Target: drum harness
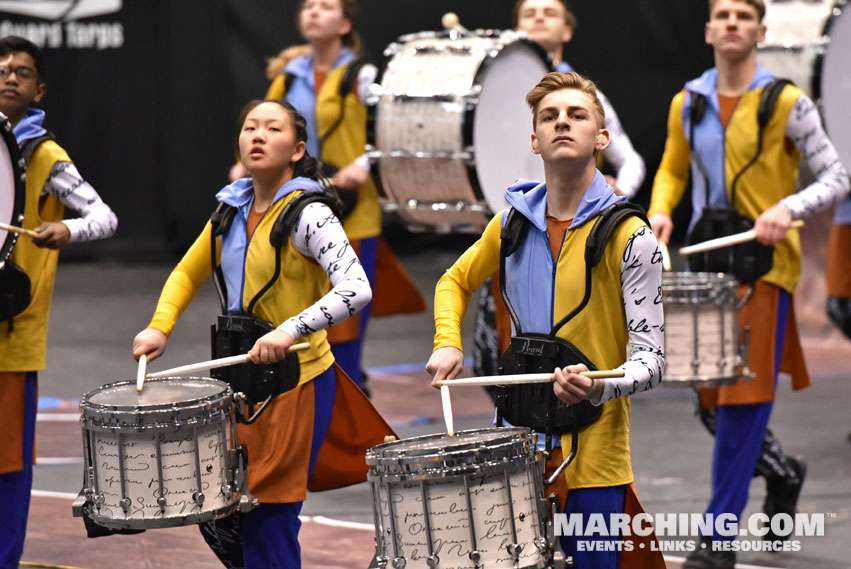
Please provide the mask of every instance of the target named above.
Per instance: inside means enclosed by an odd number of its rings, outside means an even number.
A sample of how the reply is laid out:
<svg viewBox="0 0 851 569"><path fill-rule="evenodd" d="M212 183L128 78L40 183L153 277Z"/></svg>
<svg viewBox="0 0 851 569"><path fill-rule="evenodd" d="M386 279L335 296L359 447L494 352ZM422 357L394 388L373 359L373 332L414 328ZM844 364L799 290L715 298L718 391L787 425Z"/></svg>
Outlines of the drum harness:
<svg viewBox="0 0 851 569"><path fill-rule="evenodd" d="M253 317L253 311L258 301L273 285L279 277L281 269L281 251L304 208L309 204L317 202L327 205L335 215L339 215L339 205L332 192L305 191L285 206L274 223L269 240L275 251L275 269L271 278L250 301L244 315L227 314L227 290L223 273L216 259L216 238L226 234L238 209L221 201L211 217L211 260L213 277L222 312L211 327L211 346L213 359L247 353L259 338L275 329L272 323ZM300 375L300 365L297 353L291 353L275 364L261 365L249 363L211 370L211 375L230 384L240 408L235 417L240 423L251 424L256 420L274 396L288 391L298 386ZM253 411L258 402L261 407Z"/></svg>
<svg viewBox="0 0 851 569"><path fill-rule="evenodd" d="M689 111L689 145L690 153L705 182L705 207L686 239L688 245L731 234L747 231L753 228L754 222L738 213L735 208L736 186L742 175L759 159L763 146L764 130L772 116L778 99L785 86L794 84L787 79L775 79L764 87L758 106L757 116L758 136L756 153L734 177L731 186L730 206L726 208L711 207L709 197L709 176L706 168L695 149L694 142L695 125L701 121L706 111L707 101L704 95L692 91ZM734 246L690 256L689 265L694 272L711 272L732 273L741 284L751 284L772 269L774 247L764 245L754 240Z"/></svg>
<svg viewBox="0 0 851 569"><path fill-rule="evenodd" d="M31 304L31 281L26 272L10 260L0 258L0 321L8 321L8 334L14 331L14 317L23 312ZM56 139L55 135L47 130L45 134L25 141L20 145L21 163L25 169L35 151L43 142ZM17 239L17 235L10 235L10 239Z"/></svg>
<svg viewBox="0 0 851 569"><path fill-rule="evenodd" d="M528 230L529 221L512 207L500 232L500 294L508 310L516 334L512 337L510 346L500 358L500 374L531 373L548 373L558 367L583 363L590 370L598 370L593 362L570 342L555 335L587 305L591 295L592 270L601 261L610 237L620 222L635 215L649 225L644 210L638 205L623 200L604 209L599 215L586 240L584 256L585 264L585 289L583 298L577 306L553 326L548 334L528 332L524 334L519 320L506 291L506 258L518 250ZM496 424L501 427L504 420L545 433L547 457L552 454L552 435L570 432L572 437L571 451L549 479L544 480L547 485L553 484L577 455L579 430L597 421L602 413L602 405L596 406L586 400L574 405L566 405L557 398L550 383L496 387Z"/></svg>
<svg viewBox="0 0 851 569"><path fill-rule="evenodd" d="M340 97L340 113L334 123L323 133L318 136L320 147L323 141L329 137L343 122L345 115L345 99L352 89L362 68L370 62L365 58L356 58L349 63L342 76L338 92ZM357 202L357 192L335 188L341 203L339 218L342 220L350 214ZM339 171L339 166L326 162L320 161L323 176L330 179ZM284 73L284 96L288 92L297 77L291 73Z"/></svg>

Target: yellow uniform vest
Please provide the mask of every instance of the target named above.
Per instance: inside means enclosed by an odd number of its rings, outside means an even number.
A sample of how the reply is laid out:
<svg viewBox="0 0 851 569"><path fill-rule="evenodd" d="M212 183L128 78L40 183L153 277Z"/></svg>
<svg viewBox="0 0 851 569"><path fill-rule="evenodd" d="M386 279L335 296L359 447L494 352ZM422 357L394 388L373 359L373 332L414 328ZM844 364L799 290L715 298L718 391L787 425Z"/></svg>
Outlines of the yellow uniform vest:
<svg viewBox="0 0 851 569"><path fill-rule="evenodd" d="M588 305L559 332L558 336L570 341L601 369L614 369L625 362L628 333L621 286L620 271L623 253L629 238L644 222L631 216L623 221L612 234L602 259L592 272L592 292ZM630 401L627 396L604 402L602 414L598 421L580 431L577 457L565 471L568 488L603 487L630 484L633 480L629 443ZM435 294L435 348L451 346L461 349L460 327L471 295L484 280L498 269L500 240L501 214L497 214L487 227L479 240L465 252L438 282ZM578 305L584 294L584 255L586 239L594 223L593 217L577 228L567 230L557 262L553 325ZM570 435L562 439L565 456L571 451Z"/></svg>
<svg viewBox="0 0 851 569"><path fill-rule="evenodd" d="M298 314L321 298L329 289L328 277L319 265L298 252L288 238L281 250L281 273L273 285L255 305L254 316L268 321L277 326L290 317ZM210 238L211 226L208 222L201 234L189 249L167 280L162 292L153 318L149 326L169 335L180 315L188 306L196 292L211 273L210 260ZM275 263L275 250L269 242L269 235L276 219L285 206L301 192L294 191L271 205L261 219L247 247L245 263L243 306L246 307L254 296L273 276ZM311 344L309 349L298 352L301 368L300 384L313 379L331 366L335 362L323 329L303 338ZM217 245L217 256L220 256L220 245Z"/></svg>
<svg viewBox="0 0 851 569"><path fill-rule="evenodd" d="M351 163L365 152L366 142L366 126L367 110L358 98L357 93L351 92L345 96L345 110L344 119L328 137L323 137L339 118L341 106L340 85L343 75L350 64L344 64L329 72L326 76L320 88L315 106L317 130L322 139L320 161L339 167L343 167ZM351 241L378 236L381 232L381 210L378 200L378 192L371 178L357 189L357 204L344 221L344 230ZM281 74L274 79L266 95L267 100L285 98L285 75Z"/></svg>
<svg viewBox="0 0 851 569"><path fill-rule="evenodd" d="M37 371L46 368L47 333L50 307L59 253L58 250L35 246L28 237L18 239L10 257L11 261L23 269L31 280L32 301L26 309L13 319L13 329L10 333L8 322L0 323L0 371L18 372ZM60 222L64 216L64 205L52 195L41 196L44 186L55 162L71 162L69 156L55 141L47 140L37 147L27 166L26 195L23 227L34 230L44 222Z"/></svg>
<svg viewBox="0 0 851 569"><path fill-rule="evenodd" d="M795 149L788 153L785 134L789 115L801 92L797 87L787 86L782 91L770 120L763 131L763 147L758 160L744 173L737 183L735 201L735 207L739 213L753 219L785 197L795 193L801 154ZM663 158L656 176L648 216L661 212L670 215L682 197L689 177L689 145L684 132L682 116L686 92L682 91L673 98L668 119L668 137ZM725 132L725 176L728 200L730 199L732 180L753 157L757 149L758 130L756 115L763 88L758 88L747 92L740 99ZM784 240L775 247L772 269L760 279L773 284L793 293L800 274L800 238L798 230L789 230Z"/></svg>

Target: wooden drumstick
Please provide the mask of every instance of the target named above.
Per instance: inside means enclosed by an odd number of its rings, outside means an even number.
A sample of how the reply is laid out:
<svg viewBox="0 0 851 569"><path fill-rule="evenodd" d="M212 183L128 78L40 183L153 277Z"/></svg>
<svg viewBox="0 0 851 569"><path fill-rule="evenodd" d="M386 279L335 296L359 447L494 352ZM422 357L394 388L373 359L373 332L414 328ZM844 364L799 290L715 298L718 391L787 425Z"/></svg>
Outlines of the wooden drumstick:
<svg viewBox="0 0 851 569"><path fill-rule="evenodd" d="M147 361L147 356L144 354L140 356L138 365L137 374L137 381L136 388L137 392L142 392L145 378Z"/></svg>
<svg viewBox="0 0 851 569"><path fill-rule="evenodd" d="M30 237L38 237L38 235L35 231L28 229L0 222L0 229L15 233L26 235Z"/></svg>
<svg viewBox="0 0 851 569"><path fill-rule="evenodd" d="M659 246L662 258L663 270L666 271L671 271L671 263L669 251L667 246L668 245L662 242L659 242Z"/></svg>
<svg viewBox="0 0 851 569"><path fill-rule="evenodd" d="M247 353L239 355L216 359L177 367L154 373L147 374L146 378L158 378L185 374L200 371L206 369L212 369L250 362L250 357ZM291 353L303 350L309 348L309 343L306 342L292 345L285 352Z"/></svg>
<svg viewBox="0 0 851 569"><path fill-rule="evenodd" d="M444 417L447 433L450 436L454 436L454 420L449 389L447 383L449 383L453 380L441 384L440 390L443 410Z"/></svg>
<svg viewBox="0 0 851 569"><path fill-rule="evenodd" d="M704 252L716 249L735 245L749 241L756 238L755 230L750 230L745 232L719 238L709 240L679 249L679 253L683 255L687 255ZM790 224L790 229L797 229L803 227L804 223L802 220L795 220Z"/></svg>
<svg viewBox="0 0 851 569"><path fill-rule="evenodd" d="M468 378L449 380L438 380L434 384L442 388L446 386L456 387L457 386L484 386L511 385L554 382L554 374L546 373L539 373L537 374L521 374L494 376L487 376ZM602 379L609 378L624 377L625 374L623 370L602 370L598 371L592 371L582 372L578 374L591 379Z"/></svg>

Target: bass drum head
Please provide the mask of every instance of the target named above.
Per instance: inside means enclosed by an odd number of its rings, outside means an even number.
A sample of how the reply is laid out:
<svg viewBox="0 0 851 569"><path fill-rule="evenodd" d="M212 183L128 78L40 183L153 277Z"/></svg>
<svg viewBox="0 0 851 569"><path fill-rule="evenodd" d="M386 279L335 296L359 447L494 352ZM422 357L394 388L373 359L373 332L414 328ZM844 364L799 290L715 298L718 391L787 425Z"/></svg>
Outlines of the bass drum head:
<svg viewBox="0 0 851 569"><path fill-rule="evenodd" d="M0 168L0 221L12 225L21 225L23 218L25 193L23 172L17 142L12 132L11 126L6 116L0 113ZM0 229L0 266L9 257L16 240L17 235Z"/></svg>
<svg viewBox="0 0 851 569"><path fill-rule="evenodd" d="M848 110L848 105L851 100L851 3L842 8L834 7L834 14L826 25L825 35L830 39L825 53L820 59L819 90L816 96L820 98L826 128L844 167L851 172L851 114Z"/></svg>
<svg viewBox="0 0 851 569"><path fill-rule="evenodd" d="M532 115L525 98L527 93L552 69L544 54L527 40L519 40L504 47L495 58L488 60L479 70L476 83L481 85L482 89L476 109L473 133L477 176L486 201L495 213L507 207L504 197L505 190L519 178L544 181L543 164L541 158L531 152Z"/></svg>

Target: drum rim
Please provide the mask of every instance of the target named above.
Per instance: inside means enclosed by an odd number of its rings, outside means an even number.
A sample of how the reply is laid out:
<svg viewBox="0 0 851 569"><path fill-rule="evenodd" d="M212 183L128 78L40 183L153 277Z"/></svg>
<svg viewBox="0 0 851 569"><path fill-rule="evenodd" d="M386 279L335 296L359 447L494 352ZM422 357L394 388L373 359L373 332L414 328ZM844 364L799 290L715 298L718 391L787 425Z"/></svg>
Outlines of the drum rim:
<svg viewBox="0 0 851 569"><path fill-rule="evenodd" d="M103 385L86 393L80 401L81 415L86 416L87 409L94 412L103 411L111 411L135 413L141 409L154 412L159 411L169 411L173 409L187 409L221 399L226 399L231 390L230 385L223 381L213 378L193 376L189 377L179 376L175 377L154 378L146 380L146 384L177 380L202 380L206 382L218 384L224 388L218 393L184 401L146 405L118 405L92 402L91 397L110 388L129 386L136 386L136 380L121 380Z"/></svg>
<svg viewBox="0 0 851 569"><path fill-rule="evenodd" d="M413 437L386 442L375 446L369 449L366 453L368 457L376 452L389 450L394 447L401 448L403 443L433 439L443 439L443 440L484 433L500 433L501 436L496 436L488 440L492 441L507 438L513 438L518 436L531 439L535 433L529 427L515 426L509 427L501 427L470 429L455 432L453 436L446 433L435 433L420 435ZM382 454L376 458L390 458L394 459L399 458L399 454ZM428 456L432 456L432 454L419 454L415 455L407 455L417 457ZM487 439L483 439L477 442L481 442ZM464 451L469 450L465 448Z"/></svg>
<svg viewBox="0 0 851 569"><path fill-rule="evenodd" d="M225 517L239 509L241 496L239 493L235 493L233 502L213 510L198 512L189 515L148 518L116 518L106 517L94 513L95 508L90 504L85 515L99 525L112 529L156 529L197 524Z"/></svg>
<svg viewBox="0 0 851 569"><path fill-rule="evenodd" d="M6 115L0 112L0 135L8 148L14 179L14 195L15 203L13 204L12 219L8 220L0 220L13 225L21 225L25 211L25 200L26 196L25 181L26 174L18 143L13 131L11 124ZM17 233L7 232L7 236L4 242L0 244L0 269L11 255L18 237Z"/></svg>

